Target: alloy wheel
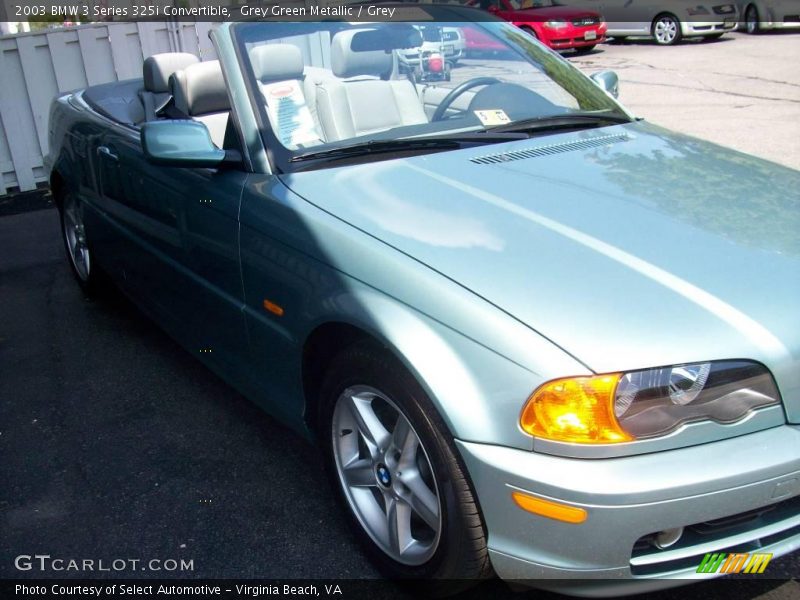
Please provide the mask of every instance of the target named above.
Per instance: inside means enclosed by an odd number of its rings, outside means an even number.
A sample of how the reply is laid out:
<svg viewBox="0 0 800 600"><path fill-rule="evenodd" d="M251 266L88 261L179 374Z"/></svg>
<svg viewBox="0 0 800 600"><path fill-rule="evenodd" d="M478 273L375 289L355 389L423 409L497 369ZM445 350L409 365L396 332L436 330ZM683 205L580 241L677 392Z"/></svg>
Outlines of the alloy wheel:
<svg viewBox="0 0 800 600"><path fill-rule="evenodd" d="M746 30L748 34L754 34L758 33L759 29L759 18L757 9L753 6L751 6L747 9L746 18Z"/></svg>
<svg viewBox="0 0 800 600"><path fill-rule="evenodd" d="M431 559L438 546L442 530L442 504L428 455L412 425L400 409L383 392L368 386L350 386L339 395L334 408L331 431L336 471L350 508L372 540L393 560L406 565L421 565Z"/></svg>
<svg viewBox="0 0 800 600"><path fill-rule="evenodd" d="M678 36L679 24L675 18L670 16L662 16L656 21L654 29L654 35L658 44L668 45L674 42Z"/></svg>
<svg viewBox="0 0 800 600"><path fill-rule="evenodd" d="M88 282L91 271L91 260L90 251L86 239L82 209L74 195L67 195L64 200L62 219L62 226L69 256L76 273L82 282Z"/></svg>

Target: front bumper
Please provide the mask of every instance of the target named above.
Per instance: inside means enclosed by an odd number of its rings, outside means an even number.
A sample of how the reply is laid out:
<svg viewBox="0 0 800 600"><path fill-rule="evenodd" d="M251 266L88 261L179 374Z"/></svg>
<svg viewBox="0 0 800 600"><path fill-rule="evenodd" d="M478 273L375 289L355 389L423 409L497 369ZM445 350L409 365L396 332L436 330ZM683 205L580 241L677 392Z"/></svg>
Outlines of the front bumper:
<svg viewBox="0 0 800 600"><path fill-rule="evenodd" d="M735 30L738 26L738 19L735 15L723 20L710 22L704 22L682 21L681 25L683 36L688 37L696 36L713 35Z"/></svg>
<svg viewBox="0 0 800 600"><path fill-rule="evenodd" d="M577 48L585 46L592 46L606 42L606 37L607 25L604 23L589 28L583 27L569 27L562 29L546 29L546 37L542 41L554 49L568 49Z"/></svg>
<svg viewBox="0 0 800 600"><path fill-rule="evenodd" d="M555 39L550 41L550 46L554 49L558 50L579 48L586 46L593 46L606 42L605 36L601 36L595 39L587 40L581 37L573 38L563 38Z"/></svg>
<svg viewBox="0 0 800 600"><path fill-rule="evenodd" d="M501 447L458 441L458 446L472 478L488 529L488 545L495 571L504 579L523 580L538 587L548 587L581 595L619 595L678 585L681 579L708 578L714 576L695 572L706 552L767 552L779 557L800 547L800 426L782 426L744 436L688 448L614 459L571 459ZM581 524L572 524L525 512L514 504L510 493L515 490L585 509L589 517ZM640 541L648 534L679 527L688 528L679 542L665 551ZM708 526L702 536L689 526L708 525L726 517L744 514L771 505L773 510L732 527Z"/></svg>

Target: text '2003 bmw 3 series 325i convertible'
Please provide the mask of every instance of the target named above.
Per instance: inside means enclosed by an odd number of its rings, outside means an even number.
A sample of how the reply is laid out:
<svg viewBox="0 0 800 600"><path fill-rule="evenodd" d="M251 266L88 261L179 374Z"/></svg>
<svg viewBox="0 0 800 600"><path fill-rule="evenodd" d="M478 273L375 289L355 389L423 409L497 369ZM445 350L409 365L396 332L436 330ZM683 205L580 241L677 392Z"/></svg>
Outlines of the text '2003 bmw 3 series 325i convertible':
<svg viewBox="0 0 800 600"><path fill-rule="evenodd" d="M157 55L145 61L143 79L98 86L57 98L51 111L49 164L71 267L87 293L109 278L173 336L234 387L321 446L334 489L365 549L388 576L463 584L493 575L575 593L612 595L673 585L694 577L705 554L755 551L777 557L800 547L800 173L639 121L616 101L616 75L605 72L588 77L517 28L466 8L416 7L418 22L247 22L222 24L211 33L220 60L203 62L188 54ZM505 50L463 60L443 78L434 64L408 66L405 57L438 27L490 37Z"/></svg>

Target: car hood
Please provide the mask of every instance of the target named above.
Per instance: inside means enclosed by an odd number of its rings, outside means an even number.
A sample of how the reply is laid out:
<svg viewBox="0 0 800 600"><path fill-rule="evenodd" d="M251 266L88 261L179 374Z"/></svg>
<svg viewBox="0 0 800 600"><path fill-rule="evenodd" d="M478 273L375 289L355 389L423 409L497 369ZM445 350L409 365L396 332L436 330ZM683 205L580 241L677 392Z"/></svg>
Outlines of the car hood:
<svg viewBox="0 0 800 600"><path fill-rule="evenodd" d="M792 398L791 419L800 422L800 199L800 172L641 122L501 144L287 175L283 181L302 197L455 281L544 336L598 373L725 358L750 358L767 364L774 372L784 395Z"/></svg>

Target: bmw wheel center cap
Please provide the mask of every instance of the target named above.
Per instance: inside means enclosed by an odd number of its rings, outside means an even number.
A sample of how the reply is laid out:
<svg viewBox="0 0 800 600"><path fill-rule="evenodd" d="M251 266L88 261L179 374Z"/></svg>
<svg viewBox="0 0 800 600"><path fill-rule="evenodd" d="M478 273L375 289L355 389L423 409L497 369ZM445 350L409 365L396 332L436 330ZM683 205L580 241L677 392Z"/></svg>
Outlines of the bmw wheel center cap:
<svg viewBox="0 0 800 600"><path fill-rule="evenodd" d="M390 472L387 466L382 463L379 463L376 468L376 474L378 482L385 487L390 487L392 479Z"/></svg>

